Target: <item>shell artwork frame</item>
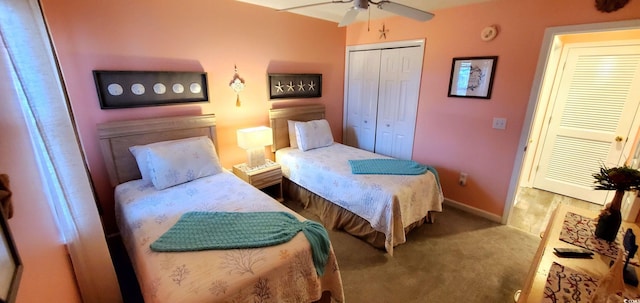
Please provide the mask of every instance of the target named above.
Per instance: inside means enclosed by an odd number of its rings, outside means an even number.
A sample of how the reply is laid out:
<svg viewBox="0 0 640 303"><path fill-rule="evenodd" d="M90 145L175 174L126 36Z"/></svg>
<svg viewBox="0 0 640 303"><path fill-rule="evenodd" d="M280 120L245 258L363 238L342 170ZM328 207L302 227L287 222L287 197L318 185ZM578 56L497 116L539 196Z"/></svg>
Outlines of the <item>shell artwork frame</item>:
<svg viewBox="0 0 640 303"><path fill-rule="evenodd" d="M195 102L208 102L207 72L143 71L124 71L94 70L93 74L101 109L112 109L153 106Z"/></svg>

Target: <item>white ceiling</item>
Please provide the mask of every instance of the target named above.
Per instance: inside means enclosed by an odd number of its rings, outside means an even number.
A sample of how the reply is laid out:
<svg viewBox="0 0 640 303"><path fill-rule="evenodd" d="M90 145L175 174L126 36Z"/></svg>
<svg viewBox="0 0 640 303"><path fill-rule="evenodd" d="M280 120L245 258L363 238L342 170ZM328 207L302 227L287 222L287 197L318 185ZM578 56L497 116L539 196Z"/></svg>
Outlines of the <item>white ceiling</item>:
<svg viewBox="0 0 640 303"><path fill-rule="evenodd" d="M331 3L310 7L293 10L288 12L339 23L347 10L353 6L353 2L348 3ZM401 4L429 12L432 12L441 9L482 2L487 2L492 0L394 0L390 1ZM276 10L317 3L330 2L330 0L238 0L236 1L272 8ZM370 5L368 11L359 14L356 21L365 21L370 17L371 20L386 18L394 15L379 9L374 5ZM374 0L375 3L380 1Z"/></svg>

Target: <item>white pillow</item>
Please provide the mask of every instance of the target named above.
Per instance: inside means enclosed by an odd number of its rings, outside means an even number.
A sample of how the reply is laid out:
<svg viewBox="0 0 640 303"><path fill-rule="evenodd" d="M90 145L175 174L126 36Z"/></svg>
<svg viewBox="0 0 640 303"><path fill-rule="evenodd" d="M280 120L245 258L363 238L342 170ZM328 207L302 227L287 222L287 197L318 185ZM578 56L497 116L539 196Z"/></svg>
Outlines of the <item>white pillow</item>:
<svg viewBox="0 0 640 303"><path fill-rule="evenodd" d="M295 129L297 144L299 149L306 151L311 149L323 147L331 145L334 141L328 120L322 119L320 120L314 120L306 122L295 122Z"/></svg>
<svg viewBox="0 0 640 303"><path fill-rule="evenodd" d="M145 146L147 150L147 164L151 181L156 189L160 190L197 179L222 172L222 168L220 164L212 141L206 136L176 140L166 141L150 144Z"/></svg>
<svg viewBox="0 0 640 303"><path fill-rule="evenodd" d="M148 148L142 145L130 146L128 150L132 153L137 163L137 165L141 174L142 180L149 182L151 182L151 179L148 166L147 164L148 160Z"/></svg>
<svg viewBox="0 0 640 303"><path fill-rule="evenodd" d="M148 161L149 148L169 144L173 144L173 142L177 140L172 140L170 141L162 141L149 144L145 145L138 145L129 147L129 150L133 155L137 163L137 165L141 174L142 180L152 183ZM183 140L198 140L198 137L193 138L180 139Z"/></svg>
<svg viewBox="0 0 640 303"><path fill-rule="evenodd" d="M295 123L300 121L298 121L288 120L288 131L290 143L290 147L293 148L298 148L297 140L296 135L295 127Z"/></svg>

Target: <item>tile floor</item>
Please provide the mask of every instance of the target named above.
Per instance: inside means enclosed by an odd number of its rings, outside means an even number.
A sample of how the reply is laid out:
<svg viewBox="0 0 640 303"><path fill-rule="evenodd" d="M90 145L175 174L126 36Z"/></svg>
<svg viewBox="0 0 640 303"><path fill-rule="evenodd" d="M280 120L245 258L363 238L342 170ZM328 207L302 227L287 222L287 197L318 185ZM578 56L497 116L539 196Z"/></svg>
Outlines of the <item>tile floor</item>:
<svg viewBox="0 0 640 303"><path fill-rule="evenodd" d="M508 224L522 230L533 234L538 235L544 230L554 209L560 204L566 204L597 211L603 208L603 206L577 199L560 195L546 191L533 188L520 187L516 195L516 200Z"/></svg>

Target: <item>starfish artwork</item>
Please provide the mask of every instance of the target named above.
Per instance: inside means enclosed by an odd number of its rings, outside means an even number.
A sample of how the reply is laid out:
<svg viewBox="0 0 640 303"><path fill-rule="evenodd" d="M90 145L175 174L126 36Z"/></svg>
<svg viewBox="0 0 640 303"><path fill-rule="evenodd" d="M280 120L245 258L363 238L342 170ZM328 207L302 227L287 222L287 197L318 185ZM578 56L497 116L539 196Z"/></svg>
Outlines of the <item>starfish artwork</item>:
<svg viewBox="0 0 640 303"><path fill-rule="evenodd" d="M297 98L313 98L321 96L322 86L322 74L290 74L274 73L269 75L269 94L270 99Z"/></svg>
<svg viewBox="0 0 640 303"><path fill-rule="evenodd" d="M278 93L279 92L284 92L283 88L283 84L282 86L281 82L278 82L278 85L275 85L275 87Z"/></svg>
<svg viewBox="0 0 640 303"><path fill-rule="evenodd" d="M387 29L386 28L384 22L382 26L382 28L378 31L380 32L380 36L379 39L385 39L387 38L386 34L390 31Z"/></svg>

